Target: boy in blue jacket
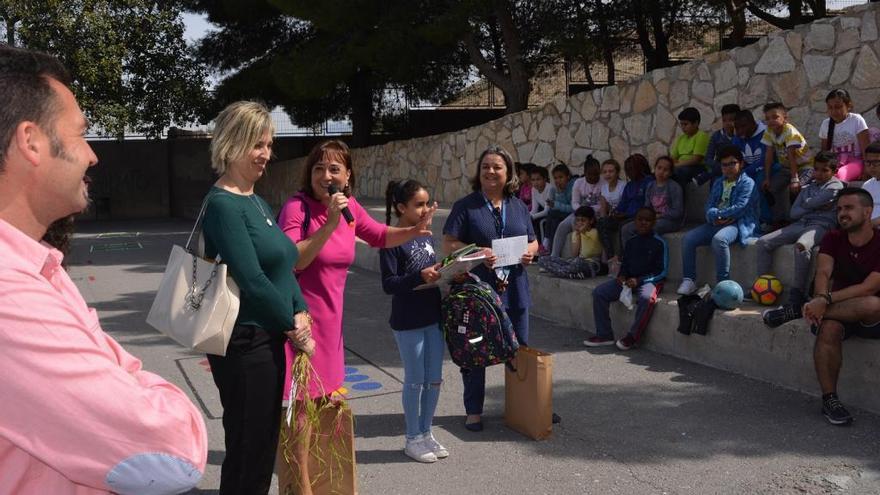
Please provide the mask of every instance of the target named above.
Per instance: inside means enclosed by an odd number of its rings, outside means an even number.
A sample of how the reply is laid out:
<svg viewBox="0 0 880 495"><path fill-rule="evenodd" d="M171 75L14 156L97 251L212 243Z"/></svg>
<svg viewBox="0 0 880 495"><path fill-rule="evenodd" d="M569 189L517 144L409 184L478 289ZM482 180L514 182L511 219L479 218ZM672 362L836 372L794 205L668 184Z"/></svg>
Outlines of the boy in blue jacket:
<svg viewBox="0 0 880 495"><path fill-rule="evenodd" d="M607 281L595 288L592 294L596 335L583 342L585 346L594 347L616 344L619 350L629 350L639 342L649 322L658 296L662 289L662 282L666 277L668 265L668 250L666 242L654 233L653 229L656 218L654 210L648 207L640 207L637 212L635 218L636 235L625 244L621 268L616 279ZM618 300L625 286L630 288L637 301L634 321L627 335L615 343L609 312L610 304Z"/></svg>
<svg viewBox="0 0 880 495"><path fill-rule="evenodd" d="M758 233L758 197L755 181L743 172L743 156L738 147L730 146L722 149L719 158L722 170L722 179L715 182L712 186L706 206L706 223L695 228L685 234L682 251L683 280L677 291L680 295L688 295L696 291L696 253L697 247L710 244L715 255L716 273L716 283L728 279L730 270L730 245L738 241L745 246L746 241Z"/></svg>

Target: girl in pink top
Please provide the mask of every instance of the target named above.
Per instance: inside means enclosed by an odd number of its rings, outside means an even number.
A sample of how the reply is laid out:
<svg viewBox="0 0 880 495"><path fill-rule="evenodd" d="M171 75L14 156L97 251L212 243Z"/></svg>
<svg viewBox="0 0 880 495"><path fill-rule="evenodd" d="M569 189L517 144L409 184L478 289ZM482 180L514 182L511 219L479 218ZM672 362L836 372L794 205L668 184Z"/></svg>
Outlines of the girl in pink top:
<svg viewBox="0 0 880 495"><path fill-rule="evenodd" d="M316 349L311 361L318 379L309 385L309 398L314 399L329 395L341 387L344 377L344 352L342 334L343 297L348 268L354 260L356 236L375 248L394 247L421 236L431 235L430 223L437 204L420 224L408 228L389 227L374 220L350 194L355 182L350 153L346 144L335 139L316 144L307 158L302 179L303 190L288 200L281 209L278 222L281 228L298 247L300 254L296 269L299 284L313 319L311 330ZM287 342L286 347L287 362L284 395L285 402L290 399L290 367L296 350ZM349 210L354 220L352 226L340 218L345 207ZM330 195L328 189L332 183L341 191ZM306 452L306 446L298 446L298 453ZM300 459L302 467L307 459Z"/></svg>

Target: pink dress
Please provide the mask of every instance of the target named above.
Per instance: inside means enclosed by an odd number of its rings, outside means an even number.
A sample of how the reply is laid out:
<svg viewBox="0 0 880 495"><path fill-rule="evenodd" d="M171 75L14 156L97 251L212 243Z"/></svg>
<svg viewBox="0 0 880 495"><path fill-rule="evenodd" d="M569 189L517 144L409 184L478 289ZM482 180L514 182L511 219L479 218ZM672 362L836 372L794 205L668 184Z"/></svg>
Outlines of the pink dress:
<svg viewBox="0 0 880 495"><path fill-rule="evenodd" d="M348 270L355 257L355 235L373 247L385 247L387 227L373 219L352 196L348 206L355 220L355 229L350 228L342 218L336 229L316 257L306 269L297 272L297 279L313 319L311 331L316 343L316 349L311 361L321 383L312 382L309 387L309 395L313 398L328 395L341 387L344 379L344 353L342 333L343 296ZM288 200L281 209L279 216L279 226L293 242L300 242L327 222L327 207L305 194ZM290 368L295 352L291 344L287 343L285 347L287 361L284 392L285 402L290 398ZM306 232L301 232L305 214L300 197L304 197L310 211L310 221Z"/></svg>

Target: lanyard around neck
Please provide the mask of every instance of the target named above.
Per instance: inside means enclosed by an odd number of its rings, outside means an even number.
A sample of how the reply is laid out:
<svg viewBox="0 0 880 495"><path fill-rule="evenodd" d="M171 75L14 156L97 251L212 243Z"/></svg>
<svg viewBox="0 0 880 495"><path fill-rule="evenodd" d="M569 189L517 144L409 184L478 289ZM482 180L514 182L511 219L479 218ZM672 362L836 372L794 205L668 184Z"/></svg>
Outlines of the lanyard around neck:
<svg viewBox="0 0 880 495"><path fill-rule="evenodd" d="M506 226L506 204L503 198L502 200L500 217L500 224L498 218L498 214L495 207L494 208L491 202L485 194L482 194L487 207L492 215L495 222L496 227L496 231L499 237L502 238L504 237L504 233Z"/></svg>

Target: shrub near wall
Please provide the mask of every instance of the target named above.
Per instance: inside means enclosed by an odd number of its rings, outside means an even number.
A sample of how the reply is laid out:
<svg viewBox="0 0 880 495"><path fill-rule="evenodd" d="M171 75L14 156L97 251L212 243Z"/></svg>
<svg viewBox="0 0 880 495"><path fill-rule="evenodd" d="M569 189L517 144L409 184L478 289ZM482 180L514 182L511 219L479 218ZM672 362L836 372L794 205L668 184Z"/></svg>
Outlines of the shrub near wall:
<svg viewBox="0 0 880 495"><path fill-rule="evenodd" d="M543 107L506 116L483 125L450 133L353 150L358 180L358 196L380 198L389 179L414 178L433 186L432 197L447 204L470 192L469 178L473 175L480 152L491 144L499 144L512 152L517 160L545 166L561 160L580 173L584 158L590 153L601 160L612 156L620 161L631 153L640 152L652 159L666 153L678 132L676 115L687 106L697 107L702 115L701 128L707 130L720 128L720 107L733 102L763 118L759 108L768 101L782 101L790 110L790 118L815 149L819 146L818 129L826 115L824 98L832 88L846 88L853 96L856 112L862 113L870 125L879 125L872 109L880 102L880 39L878 35L880 4L872 3L849 8L843 15L775 33L747 47L712 54L683 65L653 71L636 80L568 97L560 96ZM269 198L283 198L291 193L271 176L260 185ZM276 166L299 168L302 158Z"/></svg>

